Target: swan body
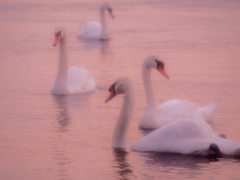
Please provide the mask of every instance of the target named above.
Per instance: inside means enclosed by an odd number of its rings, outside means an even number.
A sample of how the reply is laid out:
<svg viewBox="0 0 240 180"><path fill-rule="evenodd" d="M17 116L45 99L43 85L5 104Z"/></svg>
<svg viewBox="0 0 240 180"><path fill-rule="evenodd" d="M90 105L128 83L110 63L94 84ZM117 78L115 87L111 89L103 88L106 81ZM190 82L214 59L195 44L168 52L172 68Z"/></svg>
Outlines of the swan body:
<svg viewBox="0 0 240 180"><path fill-rule="evenodd" d="M150 56L143 61L142 72L142 77L145 89L146 95L147 105L146 103L146 108L139 122L139 127L146 129L156 129L160 127L180 119L188 118L194 114L199 116L199 119L209 121L212 119L215 112L218 106L219 102L215 101L202 108L197 107L197 106L189 101L176 99L164 102L164 103L157 107L156 107L154 94L152 86L151 77L150 79L151 68L156 69L162 73L166 78L170 78L167 74L164 69L164 63L160 61L157 56Z"/></svg>
<svg viewBox="0 0 240 180"><path fill-rule="evenodd" d="M101 40L109 40L110 38L109 34L108 33L106 21L105 16L105 11L108 11L111 17L114 18L114 16L112 12L112 10L108 3L104 3L101 7L100 12L101 23L100 23L96 21L89 21L85 23L80 26L79 31L77 36L82 39L86 39Z"/></svg>
<svg viewBox="0 0 240 180"><path fill-rule="evenodd" d="M55 40L54 45L55 47L58 43L59 45L59 60L58 73L55 81L51 89L51 94L59 95L63 95L75 93L83 93L91 91L93 91L97 88L93 79L89 74L87 70L86 70L82 67L79 68L75 67L71 67L68 69L67 45L67 40L66 31L64 27L57 27L55 30Z"/></svg>
<svg viewBox="0 0 240 180"><path fill-rule="evenodd" d="M198 116L199 121L200 120L207 121L211 121L220 101L214 101L203 107L198 107L193 103L187 100L173 99L175 100L170 100L165 102L158 106L156 110L157 114L157 118L160 123L159 127L160 126L163 126L170 123L180 119L190 118L192 116Z"/></svg>
<svg viewBox="0 0 240 180"><path fill-rule="evenodd" d="M151 151L156 152L161 152L176 153L197 155L208 156L213 154L216 157L220 157L223 155L240 156L240 143L231 141L220 137L215 134L212 129L205 121L201 121L197 120L198 117L192 116L191 119L185 119L176 121L168 124L158 129L144 137L129 147L133 150L145 152ZM105 102L107 102L119 94L124 94L122 108L115 127L112 140L112 148L123 149L127 148L126 139L128 129L132 114L134 103L134 94L133 87L131 82L128 78L122 77L124 78L120 78L113 83L109 89L110 94L109 95Z"/></svg>
<svg viewBox="0 0 240 180"><path fill-rule="evenodd" d="M146 151L163 152L176 153L196 155L208 155L209 151L209 146L212 144L216 144L219 148L222 155L229 155L233 156L236 155L240 155L240 142L235 142L219 137L206 122L202 121L197 121L190 119L186 119L184 120L180 120L166 125L160 128L146 136L141 139L132 145L130 148L137 151Z"/></svg>
<svg viewBox="0 0 240 180"><path fill-rule="evenodd" d="M78 33L78 37L84 39L98 39L100 38L101 28L102 27L100 23L96 21L89 21L85 23L81 25L81 26Z"/></svg>

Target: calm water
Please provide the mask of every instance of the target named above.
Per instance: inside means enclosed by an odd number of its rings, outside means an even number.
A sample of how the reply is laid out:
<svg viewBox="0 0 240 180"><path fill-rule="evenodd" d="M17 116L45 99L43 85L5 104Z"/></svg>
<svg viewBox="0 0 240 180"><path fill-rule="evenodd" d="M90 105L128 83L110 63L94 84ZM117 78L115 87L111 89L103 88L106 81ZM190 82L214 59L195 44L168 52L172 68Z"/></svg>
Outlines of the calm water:
<svg viewBox="0 0 240 180"><path fill-rule="evenodd" d="M158 104L171 99L178 98L191 100L200 107L214 100L222 100L214 119L213 127L216 132L225 133L229 139L240 142L240 70L240 32L240 0L205 0L201 1L193 0L139 0L117 0L111 3L116 18L113 20L107 15L108 28L112 38L111 42L82 42L76 36L80 23L89 20L99 20L99 7L103 1L97 0L60 0L56 1L42 0L35 1L25 0L2 0L0 4L0 55L0 110L0 179L37 180L104 179L215 179L239 179L240 159L226 158L213 161L200 157L182 156L163 154L133 152L129 150L125 153L112 152L111 141L113 129L122 103L122 98L118 97L107 104L103 103L108 94L107 90L114 80L121 76L128 76L134 82L137 99L127 143L131 144L143 136L143 132L138 129L138 121L143 111L145 104L145 94L141 78L141 66L145 57L154 54L162 58L166 66L166 70L170 76L170 80L166 80L157 72L152 72L155 93ZM85 67L95 79L98 89L92 93L63 96L53 96L48 92L56 77L58 62L58 49L52 46L54 35L54 27L61 25L65 26L68 32L69 65Z"/></svg>

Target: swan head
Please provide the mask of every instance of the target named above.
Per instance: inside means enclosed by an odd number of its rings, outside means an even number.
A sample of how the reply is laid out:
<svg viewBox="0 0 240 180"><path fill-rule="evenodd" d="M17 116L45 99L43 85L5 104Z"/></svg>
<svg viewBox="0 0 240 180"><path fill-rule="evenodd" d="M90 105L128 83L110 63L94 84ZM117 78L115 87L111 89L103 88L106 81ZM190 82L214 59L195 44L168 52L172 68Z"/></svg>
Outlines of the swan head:
<svg viewBox="0 0 240 180"><path fill-rule="evenodd" d="M105 103L106 103L112 99L116 96L120 94L125 94L130 88L131 90L132 84L132 83L130 79L126 77L122 77L118 79L110 86L109 90L110 94L109 95L105 101Z"/></svg>
<svg viewBox="0 0 240 180"><path fill-rule="evenodd" d="M165 70L165 67L164 62L163 62L156 56L150 56L146 58L143 64L143 69L149 69L153 68L158 70L162 75L168 79L169 79L169 77Z"/></svg>
<svg viewBox="0 0 240 180"><path fill-rule="evenodd" d="M213 159L217 158L221 158L222 156L222 152L220 150L219 146L217 144L213 143L212 142L209 146L208 154L209 158L215 158Z"/></svg>
<svg viewBox="0 0 240 180"><path fill-rule="evenodd" d="M60 41L60 40L66 36L66 31L64 27L59 27L61 26L55 28L55 33L54 33L55 35L55 39L53 45L55 48L57 45Z"/></svg>
<svg viewBox="0 0 240 180"><path fill-rule="evenodd" d="M106 10L107 12L108 10L108 12L112 18L113 20L115 18L113 14L111 6L107 3L104 3L101 8L102 11Z"/></svg>

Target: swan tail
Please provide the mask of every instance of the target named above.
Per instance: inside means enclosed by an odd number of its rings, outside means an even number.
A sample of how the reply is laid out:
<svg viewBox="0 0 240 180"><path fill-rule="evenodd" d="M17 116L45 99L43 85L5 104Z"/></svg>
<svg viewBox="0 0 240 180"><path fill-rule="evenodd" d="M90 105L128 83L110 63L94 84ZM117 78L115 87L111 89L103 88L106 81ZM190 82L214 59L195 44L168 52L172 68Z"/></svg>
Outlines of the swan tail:
<svg viewBox="0 0 240 180"><path fill-rule="evenodd" d="M214 101L201 108L200 107L198 112L202 115L201 116L207 121L211 121L212 120L214 115L217 110L218 107L220 103L220 101L216 101L218 100Z"/></svg>

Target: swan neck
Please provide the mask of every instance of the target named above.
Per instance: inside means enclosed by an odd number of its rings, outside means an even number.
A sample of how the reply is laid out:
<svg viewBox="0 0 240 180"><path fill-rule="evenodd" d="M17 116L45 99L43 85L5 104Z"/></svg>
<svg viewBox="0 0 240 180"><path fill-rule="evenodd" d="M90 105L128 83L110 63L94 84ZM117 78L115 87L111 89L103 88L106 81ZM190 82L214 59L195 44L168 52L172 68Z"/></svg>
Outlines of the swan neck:
<svg viewBox="0 0 240 180"><path fill-rule="evenodd" d="M68 64L67 47L67 40L66 36L64 37L60 40L59 47L59 60L58 77L63 80L66 84L67 82L67 78Z"/></svg>
<svg viewBox="0 0 240 180"><path fill-rule="evenodd" d="M108 39L109 37L108 38L107 26L105 16L105 12L104 8L101 8L100 12L101 24L101 28L100 39Z"/></svg>
<svg viewBox="0 0 240 180"><path fill-rule="evenodd" d="M146 97L147 104L146 108L148 109L148 108L152 109L153 108L155 109L156 108L154 94L152 86L151 78L150 76L151 72L151 68L149 67L143 66L142 71L142 77L145 89Z"/></svg>
<svg viewBox="0 0 240 180"><path fill-rule="evenodd" d="M101 24L106 26L105 12L105 11L102 7L100 11Z"/></svg>
<svg viewBox="0 0 240 180"><path fill-rule="evenodd" d="M129 89L130 90L126 91L123 97L123 101L122 106L118 120L116 124L115 129L113 134L112 143L112 147L115 148L123 148L123 149L127 148L126 140L128 128L129 128L130 122L135 101L134 98L134 94L133 90Z"/></svg>

